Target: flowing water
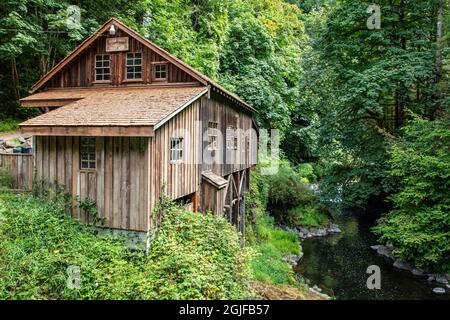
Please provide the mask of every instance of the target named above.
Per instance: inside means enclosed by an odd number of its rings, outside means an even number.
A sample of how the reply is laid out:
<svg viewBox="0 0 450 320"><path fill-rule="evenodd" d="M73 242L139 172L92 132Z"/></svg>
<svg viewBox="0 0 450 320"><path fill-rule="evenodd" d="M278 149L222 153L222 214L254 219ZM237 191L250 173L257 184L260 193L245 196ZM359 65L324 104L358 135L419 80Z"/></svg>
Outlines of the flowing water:
<svg viewBox="0 0 450 320"><path fill-rule="evenodd" d="M374 224L376 217L372 214L365 214L354 212L348 212L334 219L342 230L341 234L318 239L309 239L302 242L304 256L296 268L296 272L308 282L310 286L317 285L325 293L338 299L439 299L450 300L450 290L443 285L428 282L426 278L414 278L411 273L394 270L391 261L379 256L369 247L376 244L376 238L369 230ZM369 290L366 285L367 279L370 275L366 273L367 267L371 265L378 265L381 270L381 290ZM436 295L432 290L436 287L446 288L446 295Z"/></svg>

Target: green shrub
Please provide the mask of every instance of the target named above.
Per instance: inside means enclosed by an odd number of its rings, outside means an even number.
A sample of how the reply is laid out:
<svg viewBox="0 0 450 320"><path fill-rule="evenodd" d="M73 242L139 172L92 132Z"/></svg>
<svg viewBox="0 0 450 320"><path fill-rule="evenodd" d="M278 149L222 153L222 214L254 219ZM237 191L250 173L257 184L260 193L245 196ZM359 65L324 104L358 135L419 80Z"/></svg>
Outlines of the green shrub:
<svg viewBox="0 0 450 320"><path fill-rule="evenodd" d="M177 210L166 216L154 240L148 256L140 252L132 252L122 241L106 236L96 236L92 228L70 218L65 212L65 208L32 196L3 194L0 199L0 299L174 299L178 298L195 299L231 299L246 298L251 294L248 290L247 283L249 271L249 252L240 250L237 232L223 219L208 215L204 215ZM81 271L81 285L79 290L71 289L67 286L67 270L68 266L79 266Z"/></svg>
<svg viewBox="0 0 450 320"><path fill-rule="evenodd" d="M311 227L322 227L328 225L330 222L326 209L322 206L317 205L306 205L299 207L294 208L288 211L288 220L289 224L294 226Z"/></svg>
<svg viewBox="0 0 450 320"><path fill-rule="evenodd" d="M310 182L316 182L317 178L313 165L309 163L302 163L304 164L299 164L296 168L296 172L298 173L300 177L305 178Z"/></svg>
<svg viewBox="0 0 450 320"><path fill-rule="evenodd" d="M18 125L20 121L16 119L2 119L4 120L0 120L0 132L6 132L13 131L18 129Z"/></svg>
<svg viewBox="0 0 450 320"><path fill-rule="evenodd" d="M314 200L314 195L308 184L303 181L299 173L295 171L289 163L285 161L280 162L279 171L275 175L267 176L269 187L269 200L272 204L276 204L285 208L290 208L305 204L312 203Z"/></svg>
<svg viewBox="0 0 450 320"><path fill-rule="evenodd" d="M390 197L394 205L394 209L379 220L378 226L374 228L375 233L381 236L381 241L392 243L395 249L395 254L404 259L424 268L429 267L437 271L450 272L450 199L448 191L450 187L450 133L448 118L434 121L421 120L417 119L403 128L403 138L390 149L390 174L397 183L397 191Z"/></svg>
<svg viewBox="0 0 450 320"><path fill-rule="evenodd" d="M151 298L178 299L234 299L247 298L249 294L248 286L250 277L250 263L251 252L247 249L241 250L239 236L234 227L224 219L213 215L188 212L173 207L166 213L156 238L152 243L149 259L151 263L156 292Z"/></svg>

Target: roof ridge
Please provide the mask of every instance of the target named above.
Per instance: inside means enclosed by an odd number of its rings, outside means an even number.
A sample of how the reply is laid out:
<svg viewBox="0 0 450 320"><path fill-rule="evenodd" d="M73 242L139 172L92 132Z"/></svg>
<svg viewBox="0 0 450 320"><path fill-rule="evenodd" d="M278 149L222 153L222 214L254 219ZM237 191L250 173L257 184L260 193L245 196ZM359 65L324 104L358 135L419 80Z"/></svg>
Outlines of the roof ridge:
<svg viewBox="0 0 450 320"><path fill-rule="evenodd" d="M118 24L125 32L132 36L137 40L148 46L162 56L169 59L173 63L205 85L211 85L229 97L229 99L234 101L252 112L257 112L254 108L241 99L240 97L224 88L216 82L175 56L140 34L128 26L118 19L113 17L108 20L104 24L81 43L77 47L37 81L32 87L31 92L34 93L61 69L66 64L70 62L75 56L83 51L89 44L97 39L102 33L106 32L112 23Z"/></svg>

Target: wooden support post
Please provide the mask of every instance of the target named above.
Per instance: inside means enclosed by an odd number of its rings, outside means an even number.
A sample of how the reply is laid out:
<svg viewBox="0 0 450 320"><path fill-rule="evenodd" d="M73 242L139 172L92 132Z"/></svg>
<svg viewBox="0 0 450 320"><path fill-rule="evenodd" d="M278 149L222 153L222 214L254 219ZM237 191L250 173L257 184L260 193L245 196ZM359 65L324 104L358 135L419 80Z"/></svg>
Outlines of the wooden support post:
<svg viewBox="0 0 450 320"><path fill-rule="evenodd" d="M198 191L194 193L193 198L193 210L194 212L198 212L199 206L199 196Z"/></svg>

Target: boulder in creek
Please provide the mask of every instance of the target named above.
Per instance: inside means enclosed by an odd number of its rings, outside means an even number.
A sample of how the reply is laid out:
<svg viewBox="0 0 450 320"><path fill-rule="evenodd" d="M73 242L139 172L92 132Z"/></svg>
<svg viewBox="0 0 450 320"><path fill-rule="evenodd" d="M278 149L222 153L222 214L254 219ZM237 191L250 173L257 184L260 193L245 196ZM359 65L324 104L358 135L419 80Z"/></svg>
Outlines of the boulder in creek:
<svg viewBox="0 0 450 320"><path fill-rule="evenodd" d="M381 246L377 248L377 253L382 256L392 260L395 259L395 258L392 252L392 249L387 246Z"/></svg>
<svg viewBox="0 0 450 320"><path fill-rule="evenodd" d="M435 281L438 283L443 284L445 285L449 283L446 276L444 275L436 275Z"/></svg>
<svg viewBox="0 0 450 320"><path fill-rule="evenodd" d="M444 294L446 293L445 289L440 287L437 287L433 289L433 292L437 294Z"/></svg>
<svg viewBox="0 0 450 320"><path fill-rule="evenodd" d="M412 271L413 267L410 264L399 259L398 259L393 263L394 268L396 268L400 270Z"/></svg>
<svg viewBox="0 0 450 320"><path fill-rule="evenodd" d="M415 269L411 269L413 270L411 271L414 276L423 277L428 276L428 272L427 271L422 269L414 268Z"/></svg>

